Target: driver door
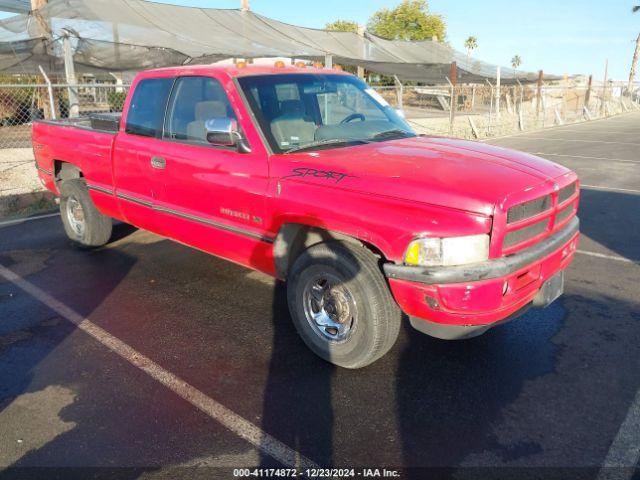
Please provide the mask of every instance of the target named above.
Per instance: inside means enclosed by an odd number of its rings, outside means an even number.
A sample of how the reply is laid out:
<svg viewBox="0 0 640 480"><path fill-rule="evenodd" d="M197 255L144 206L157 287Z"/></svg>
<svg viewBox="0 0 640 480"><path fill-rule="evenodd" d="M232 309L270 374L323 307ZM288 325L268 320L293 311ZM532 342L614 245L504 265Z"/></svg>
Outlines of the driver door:
<svg viewBox="0 0 640 480"><path fill-rule="evenodd" d="M157 204L170 236L177 240L245 265L250 265L252 256L265 235L265 201L268 184L268 163L266 155L258 153L240 153L237 148L210 145L206 139L205 123L209 120L225 118L236 119L236 114L220 82L213 77L199 76L186 76L177 78L168 104L163 139L163 156L166 161L161 199Z"/></svg>

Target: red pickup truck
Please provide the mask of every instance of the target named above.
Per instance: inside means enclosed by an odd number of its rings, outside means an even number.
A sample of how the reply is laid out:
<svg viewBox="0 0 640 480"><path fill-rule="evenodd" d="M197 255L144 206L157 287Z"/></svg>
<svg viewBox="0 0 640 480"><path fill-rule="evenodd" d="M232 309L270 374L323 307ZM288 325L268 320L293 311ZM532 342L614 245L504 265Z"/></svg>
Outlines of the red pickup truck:
<svg viewBox="0 0 640 480"><path fill-rule="evenodd" d="M439 338L454 339L473 337L533 306L546 306L563 292L563 272L574 256L579 236L577 175L564 167L532 155L468 141L417 135L405 120L380 96L357 77L335 70L288 67L197 67L164 68L137 75L121 115L33 123L33 143L39 175L47 188L59 195L62 218L67 235L83 247L97 247L108 243L114 218L287 281L288 308L300 336L315 353L337 365L354 369L370 364L388 351L397 339L403 311L417 330Z"/></svg>

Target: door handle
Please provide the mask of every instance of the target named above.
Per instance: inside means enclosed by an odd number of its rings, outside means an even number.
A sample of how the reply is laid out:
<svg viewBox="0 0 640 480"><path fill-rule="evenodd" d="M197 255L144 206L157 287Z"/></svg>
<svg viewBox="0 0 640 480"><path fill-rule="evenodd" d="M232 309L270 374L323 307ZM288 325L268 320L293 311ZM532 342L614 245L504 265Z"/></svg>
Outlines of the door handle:
<svg viewBox="0 0 640 480"><path fill-rule="evenodd" d="M151 158L151 164L152 168L159 169L165 169L166 165L166 159L162 157L156 156L155 156Z"/></svg>

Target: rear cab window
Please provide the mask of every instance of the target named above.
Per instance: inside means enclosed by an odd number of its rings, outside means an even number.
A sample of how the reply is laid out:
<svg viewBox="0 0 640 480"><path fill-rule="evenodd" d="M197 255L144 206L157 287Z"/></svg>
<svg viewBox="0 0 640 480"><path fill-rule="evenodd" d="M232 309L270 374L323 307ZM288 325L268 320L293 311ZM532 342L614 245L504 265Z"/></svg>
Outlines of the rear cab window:
<svg viewBox="0 0 640 480"><path fill-rule="evenodd" d="M129 108L126 121L125 132L129 134L142 136L159 138L162 134L162 128L167 100L171 90L174 80L173 78L154 78L141 80L136 87Z"/></svg>

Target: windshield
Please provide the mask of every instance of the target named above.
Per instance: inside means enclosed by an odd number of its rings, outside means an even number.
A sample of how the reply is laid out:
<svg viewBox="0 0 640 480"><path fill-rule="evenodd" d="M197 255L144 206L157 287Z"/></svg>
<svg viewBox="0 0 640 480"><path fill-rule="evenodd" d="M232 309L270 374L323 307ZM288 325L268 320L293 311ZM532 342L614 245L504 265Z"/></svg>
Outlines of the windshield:
<svg viewBox="0 0 640 480"><path fill-rule="evenodd" d="M329 148L337 148L358 144L390 140L416 135L400 115L379 95L358 78L345 75L295 74L271 75L240 77L238 81L266 139L274 152L278 153Z"/></svg>

